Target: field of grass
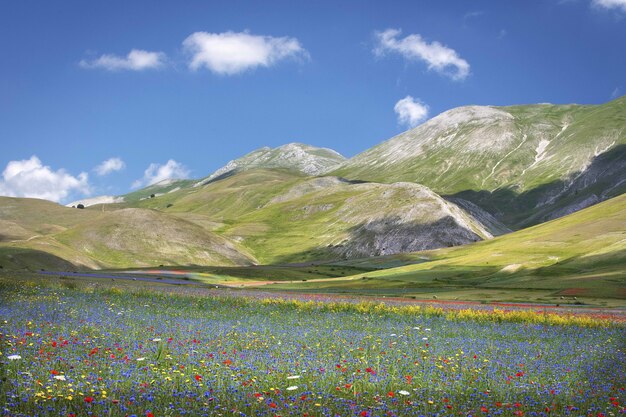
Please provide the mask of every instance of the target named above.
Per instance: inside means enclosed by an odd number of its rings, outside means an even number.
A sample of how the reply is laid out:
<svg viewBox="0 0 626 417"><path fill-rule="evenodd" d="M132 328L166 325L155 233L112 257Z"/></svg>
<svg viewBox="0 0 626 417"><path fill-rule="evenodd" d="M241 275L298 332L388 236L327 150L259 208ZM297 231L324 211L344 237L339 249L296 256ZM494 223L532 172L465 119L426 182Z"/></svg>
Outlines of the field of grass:
<svg viewBox="0 0 626 417"><path fill-rule="evenodd" d="M174 287L119 286L15 280L0 278L0 400L3 416L164 416L189 415L260 416L425 416L488 415L518 416L579 415L605 416L624 413L626 379L622 371L626 365L626 337L622 326L591 319L528 312L478 311L447 312L438 308L396 307L370 303L320 303L212 295L192 290L178 292Z"/></svg>

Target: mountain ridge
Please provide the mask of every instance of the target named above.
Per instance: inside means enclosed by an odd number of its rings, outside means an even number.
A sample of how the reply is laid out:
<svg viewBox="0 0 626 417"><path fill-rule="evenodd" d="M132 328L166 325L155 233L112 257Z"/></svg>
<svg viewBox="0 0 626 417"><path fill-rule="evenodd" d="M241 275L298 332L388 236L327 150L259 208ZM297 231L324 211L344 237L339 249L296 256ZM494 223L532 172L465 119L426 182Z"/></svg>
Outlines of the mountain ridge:
<svg viewBox="0 0 626 417"><path fill-rule="evenodd" d="M560 181L574 182L574 176L585 172L595 159L612 150L619 150L619 168L612 174L618 176L615 183L623 184L626 179L623 151L620 145L626 144L626 96L602 105L537 105L498 107L492 106L468 106L448 110L413 129L402 133L351 158L329 174L355 179L383 182L410 181L424 184L442 195L453 196L470 192L494 192L506 189L519 194ZM507 214L492 213L510 227L527 224L527 219L508 221ZM552 188L534 201L536 205L557 204L557 200L549 201ZM470 197L470 201L489 211L484 202ZM583 193L579 201L591 195ZM577 189L579 193L592 184Z"/></svg>
<svg viewBox="0 0 626 417"><path fill-rule="evenodd" d="M91 268L158 265L282 263L378 256L468 244L564 216L626 192L626 96L602 105L467 106L449 110L418 126L348 159L329 149L296 143L261 148L234 160L203 179L167 180L116 198L110 205L98 202L82 211L33 200L0 198L0 255L19 252L30 260L47 251L50 255L45 262L66 262Z"/></svg>

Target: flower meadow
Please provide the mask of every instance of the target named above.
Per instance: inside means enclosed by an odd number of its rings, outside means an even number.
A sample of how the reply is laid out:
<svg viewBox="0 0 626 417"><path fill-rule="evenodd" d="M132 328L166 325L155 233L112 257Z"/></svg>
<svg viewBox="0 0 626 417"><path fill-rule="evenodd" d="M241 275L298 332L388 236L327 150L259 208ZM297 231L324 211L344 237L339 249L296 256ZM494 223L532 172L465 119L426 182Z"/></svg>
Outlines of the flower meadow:
<svg viewBox="0 0 626 417"><path fill-rule="evenodd" d="M113 288L37 286L33 284L0 286L0 354L1 372L0 401L2 416L362 416L611 416L626 414L626 333L623 325L561 319L537 319L531 314L508 317L504 312L474 314L469 311L453 313L431 309L400 309L369 303L355 305L274 300L145 290L135 292Z"/></svg>

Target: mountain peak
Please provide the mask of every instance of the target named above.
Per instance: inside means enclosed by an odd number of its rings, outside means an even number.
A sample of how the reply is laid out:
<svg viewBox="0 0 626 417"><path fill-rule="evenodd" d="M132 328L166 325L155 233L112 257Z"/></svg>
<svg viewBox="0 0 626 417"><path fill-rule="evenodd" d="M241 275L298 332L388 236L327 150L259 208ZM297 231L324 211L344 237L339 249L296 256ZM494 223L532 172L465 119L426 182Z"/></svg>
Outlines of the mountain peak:
<svg viewBox="0 0 626 417"><path fill-rule="evenodd" d="M327 148L320 148L305 144L293 142L274 148L264 147L251 152L240 158L230 161L223 167L219 169L212 174L198 182L196 186L202 185L214 180L239 172L257 168L280 168L287 169L313 176L318 175L333 169L346 159L342 155L335 151Z"/></svg>

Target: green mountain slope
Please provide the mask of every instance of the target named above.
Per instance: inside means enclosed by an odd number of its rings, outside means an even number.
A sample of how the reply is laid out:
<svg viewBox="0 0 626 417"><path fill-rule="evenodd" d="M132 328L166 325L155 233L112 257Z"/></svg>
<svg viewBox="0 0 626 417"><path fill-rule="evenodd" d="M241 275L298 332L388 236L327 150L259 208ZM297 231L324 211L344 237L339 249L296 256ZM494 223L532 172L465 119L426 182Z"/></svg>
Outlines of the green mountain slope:
<svg viewBox="0 0 626 417"><path fill-rule="evenodd" d="M353 179L383 182L409 181L424 184L440 194L468 200L486 209L512 227L521 227L555 218L591 205L626 191L626 96L603 105L591 106L546 104L504 107L472 106L450 110L409 131L405 132L348 160L330 174Z"/></svg>
<svg viewBox="0 0 626 417"><path fill-rule="evenodd" d="M194 223L155 210L127 208L104 211L97 209L80 210L64 207L47 201L31 199L0 198L0 219L5 227L0 235L0 264L12 266L25 267L74 264L78 267L103 268L135 266L211 264L243 265L252 263L256 260L236 244Z"/></svg>
<svg viewBox="0 0 626 417"><path fill-rule="evenodd" d="M271 169L276 168L281 169L285 169L309 175L318 175L336 167L346 159L343 156L331 149L314 147L309 145L298 143L290 143L276 148L263 147L252 152L240 158L231 161L226 165L207 177L201 180L198 184L203 184L229 176L234 174L252 169L266 168Z"/></svg>
<svg viewBox="0 0 626 417"><path fill-rule="evenodd" d="M455 205L444 200L425 187L415 184L375 184L353 183L334 177L311 178L292 171L257 169L240 173L205 185L141 202L139 206L165 210L172 214L204 226L248 248L261 263L290 262L318 259L351 258L462 244L486 238L498 233L500 229L485 226L473 216Z"/></svg>
<svg viewBox="0 0 626 417"><path fill-rule="evenodd" d="M233 161L203 180L167 180L123 196L123 202L93 205L82 211L39 200L0 198L0 264L11 266L117 268L163 265L237 265L353 259L363 257L384 256L373 262L395 267L406 258L387 255L464 245L511 232L510 228L519 228L568 215L626 191L626 96L601 106L545 105L498 107L471 106L451 110L347 161L334 151L298 144L261 149ZM536 245L554 249L554 244L532 239L548 229L528 229L512 236L506 245L519 243L520 262L511 255L501 255L489 265L444 263L443 280L456 268L478 278L498 274L508 277L545 268L557 271L564 259L582 256L575 248L586 239L577 235L564 243L563 255L531 250ZM467 255L483 261L491 256L480 251L484 246L469 245ZM586 245L584 249L603 250L604 246ZM437 264L431 260L426 279ZM613 231L622 230L622 225L612 224Z"/></svg>
<svg viewBox="0 0 626 417"><path fill-rule="evenodd" d="M344 262L344 265L377 268L381 270L367 273L366 285L373 285L380 290L389 289L402 289L406 293L430 292L445 296L447 292L454 294L460 290L472 291L476 294L512 290L538 291L554 295L626 298L626 194L564 217L490 240L459 247L421 252L414 254ZM356 276L351 279L325 284L327 289L356 288L363 284L363 276Z"/></svg>

